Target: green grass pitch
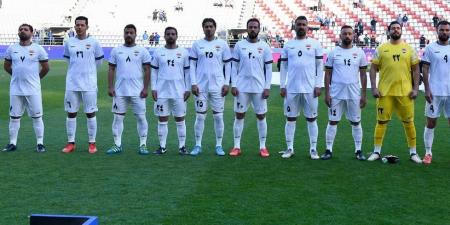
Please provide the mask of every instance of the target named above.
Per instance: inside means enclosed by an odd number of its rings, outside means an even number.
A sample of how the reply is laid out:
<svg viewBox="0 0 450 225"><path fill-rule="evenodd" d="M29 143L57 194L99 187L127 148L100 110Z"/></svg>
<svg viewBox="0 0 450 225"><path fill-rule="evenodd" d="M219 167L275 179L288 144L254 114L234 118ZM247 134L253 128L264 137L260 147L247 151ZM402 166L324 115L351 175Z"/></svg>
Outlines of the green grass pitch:
<svg viewBox="0 0 450 225"><path fill-rule="evenodd" d="M299 119L295 140L296 156L288 160L280 158L277 152L285 148L282 103L278 86L273 86L269 102L267 143L272 156L265 160L258 156L258 138L255 117L251 112L247 114L242 142L243 156L236 158L215 156L213 152L215 141L211 113L207 118L203 143L203 152L199 157L179 156L177 150L176 128L171 118L169 127L168 154L161 156L141 156L137 154L138 139L134 117L131 112L127 114L123 139L124 152L120 155L108 156L104 153L113 142L111 131L111 98L107 96L106 87L107 67L105 63L99 73L98 128L97 140L99 152L93 156L87 153L86 117L81 113L78 118L77 149L72 155L59 152L66 143L65 119L66 115L63 108L66 65L60 61L51 61L51 73L42 81L44 107L45 141L48 152L41 154L35 152L35 139L31 121L26 115L22 120L17 152L0 153L0 225L27 225L27 216L33 213L98 215L102 225L166 224L414 224L450 224L450 180L448 175L450 170L449 126L446 120L441 118L435 133L434 160L430 166L419 165L409 162L405 136L398 118L390 122L382 151L400 156L400 163L395 165L385 165L379 162L360 162L353 159L353 142L349 123L344 120L340 123L335 143L333 159L329 161L313 161L308 158L308 136L304 119ZM8 142L9 75L2 71L0 75L0 142L2 146ZM362 124L364 131L363 151L367 154L373 147L373 130L375 123L375 102L369 94L367 106L364 110ZM424 101L422 93L415 104L418 151L423 158ZM232 99L229 95L226 102L224 147L228 150L232 145L232 128L233 122ZM153 114L153 100L147 99L147 114L149 125L149 146L152 151L157 148L156 119ZM327 120L326 108L321 96L320 102L318 151L322 153L325 147L325 131ZM187 145L190 149L194 143L193 126L195 117L192 97L188 103L187 124Z"/></svg>

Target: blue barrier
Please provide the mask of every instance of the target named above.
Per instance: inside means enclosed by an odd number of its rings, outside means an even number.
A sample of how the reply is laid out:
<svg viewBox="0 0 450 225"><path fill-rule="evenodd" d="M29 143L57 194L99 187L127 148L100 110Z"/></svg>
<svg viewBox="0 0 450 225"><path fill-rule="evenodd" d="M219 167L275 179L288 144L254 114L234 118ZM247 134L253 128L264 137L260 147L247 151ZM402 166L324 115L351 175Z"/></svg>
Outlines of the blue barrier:
<svg viewBox="0 0 450 225"><path fill-rule="evenodd" d="M28 225L97 225L99 224L98 219L96 216L86 216L64 215L58 215L36 214L32 214L30 217L30 224Z"/></svg>

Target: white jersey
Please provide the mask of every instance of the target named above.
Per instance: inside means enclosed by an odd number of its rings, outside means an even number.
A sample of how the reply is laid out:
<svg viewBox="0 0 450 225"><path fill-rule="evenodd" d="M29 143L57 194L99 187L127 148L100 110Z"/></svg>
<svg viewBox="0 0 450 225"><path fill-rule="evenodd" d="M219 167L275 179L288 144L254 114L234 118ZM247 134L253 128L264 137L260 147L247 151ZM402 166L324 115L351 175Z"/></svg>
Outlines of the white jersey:
<svg viewBox="0 0 450 225"><path fill-rule="evenodd" d="M10 85L10 95L17 95L24 96L40 94L41 92L41 88L39 72L40 68L40 62L44 62L48 61L48 56L46 52L40 45L33 43L27 46L21 46L19 43L9 46L6 52L5 59L6 61L10 61L12 64L12 75Z"/></svg>
<svg viewBox="0 0 450 225"><path fill-rule="evenodd" d="M316 59L323 59L323 51L320 42L311 38L307 38L302 40L295 39L287 42L282 50L281 59L285 63L287 63L287 76L286 83L279 85L283 88L285 87L288 93L313 93L315 87L320 87L322 84L322 75L318 74L323 72L321 71L316 71Z"/></svg>
<svg viewBox="0 0 450 225"><path fill-rule="evenodd" d="M89 36L82 40L81 40L76 37L72 37L67 40L64 44L64 57L68 59L68 68L66 80L66 90L71 91L97 91L97 69L96 60L100 60L104 57L102 49L98 41L93 38Z"/></svg>
<svg viewBox="0 0 450 225"><path fill-rule="evenodd" d="M152 74L152 89L157 91L158 98L183 98L185 91L189 91L189 75L187 72L185 75L185 69L189 69L189 55L188 51L184 48L178 47L174 49L169 49L162 47L155 50L152 56L151 67L155 70Z"/></svg>
<svg viewBox="0 0 450 225"><path fill-rule="evenodd" d="M230 50L225 40L217 39L210 41L203 39L194 42L190 54L191 63L196 63L195 70L191 67L190 73L191 83L193 85L198 85L200 92L220 92L223 86L229 84L229 75L224 74L224 64L231 61L231 55Z"/></svg>
<svg viewBox="0 0 450 225"><path fill-rule="evenodd" d="M237 77L232 78L232 85L237 88L240 92L249 93L262 93L264 89L269 89L271 84L271 71L265 71L265 64L271 64L273 59L270 47L265 42L261 41L254 43L252 43L245 39L238 42L236 44L233 51L233 60L239 63L239 67L233 69L237 69ZM232 74L234 77L236 74Z"/></svg>
<svg viewBox="0 0 450 225"><path fill-rule="evenodd" d="M345 49L338 46L329 53L325 64L325 68L332 70L330 89L330 97L337 99L360 99L360 69L366 69L368 64L363 50L354 46L349 49Z"/></svg>
<svg viewBox="0 0 450 225"><path fill-rule="evenodd" d="M111 53L109 64L116 66L116 70L115 89L116 96L139 96L144 86L143 65L150 65L151 61L151 57L150 54L146 48L139 46L127 47L123 45L114 48Z"/></svg>
<svg viewBox="0 0 450 225"><path fill-rule="evenodd" d="M426 47L424 54L422 58L422 61L430 66L429 73L429 85L433 95L438 96L450 96L450 45L443 46L438 44L437 42L433 42Z"/></svg>

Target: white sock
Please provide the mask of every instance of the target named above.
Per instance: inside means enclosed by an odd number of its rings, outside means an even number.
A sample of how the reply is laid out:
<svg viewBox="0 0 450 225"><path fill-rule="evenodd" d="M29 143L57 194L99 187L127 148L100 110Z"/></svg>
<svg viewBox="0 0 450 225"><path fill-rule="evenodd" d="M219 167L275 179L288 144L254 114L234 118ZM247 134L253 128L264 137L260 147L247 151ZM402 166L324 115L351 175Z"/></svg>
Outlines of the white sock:
<svg viewBox="0 0 450 225"><path fill-rule="evenodd" d="M222 146L222 142L224 130L224 128L223 113L215 113L217 114L213 114L214 121L214 125L216 137L216 146Z"/></svg>
<svg viewBox="0 0 450 225"><path fill-rule="evenodd" d="M97 121L95 116L91 118L87 118L87 123L88 133L89 143L95 143L96 141L97 125Z"/></svg>
<svg viewBox="0 0 450 225"><path fill-rule="evenodd" d="M75 137L77 125L77 118L67 118L66 121L66 129L68 138L68 142L75 142Z"/></svg>
<svg viewBox="0 0 450 225"><path fill-rule="evenodd" d="M11 117L9 124L9 128L10 144L16 145L17 144L17 140L18 134L20 127L20 118L18 119L12 119Z"/></svg>
<svg viewBox="0 0 450 225"><path fill-rule="evenodd" d="M185 146L186 134L186 127L184 119L183 121L177 122L176 123L177 128L177 132L179 143L179 148L183 147Z"/></svg>
<svg viewBox="0 0 450 225"><path fill-rule="evenodd" d="M33 127L35 132L37 143L38 144L43 144L44 134L44 125L42 117L38 117L40 118L33 118Z"/></svg>
<svg viewBox="0 0 450 225"><path fill-rule="evenodd" d="M135 114L135 115L137 122L137 129L139 137L140 145L140 146L145 145L147 144L148 126L147 120L145 114Z"/></svg>
<svg viewBox="0 0 450 225"><path fill-rule="evenodd" d="M381 146L379 146L375 145L374 148L374 153L376 153L380 154L381 152Z"/></svg>
<svg viewBox="0 0 450 225"><path fill-rule="evenodd" d="M265 117L264 119L260 120L258 118L257 123L259 137L260 149L266 148L267 129L267 124L266 119Z"/></svg>
<svg viewBox="0 0 450 225"><path fill-rule="evenodd" d="M354 140L355 146L355 152L362 149L362 148L363 130L361 125L360 122L357 126L353 126L352 124L352 135Z"/></svg>
<svg viewBox="0 0 450 225"><path fill-rule="evenodd" d="M428 129L430 128L425 127L424 132L424 142L426 153L432 155L432 147L434 136L434 128L432 129Z"/></svg>
<svg viewBox="0 0 450 225"><path fill-rule="evenodd" d="M328 123L326 130L326 149L331 151L332 152L333 145L337 131L337 125L332 125Z"/></svg>
<svg viewBox="0 0 450 225"><path fill-rule="evenodd" d="M166 148L166 143L168 132L168 122L166 121L164 122L158 122L158 133L160 145L162 148Z"/></svg>
<svg viewBox="0 0 450 225"><path fill-rule="evenodd" d="M417 154L416 149L416 147L412 147L409 149L410 155L415 154Z"/></svg>
<svg viewBox="0 0 450 225"><path fill-rule="evenodd" d="M196 146L201 146L203 132L204 130L204 126L206 115L207 114L197 113L195 122L194 127L195 138Z"/></svg>
<svg viewBox="0 0 450 225"><path fill-rule="evenodd" d="M123 129L123 121L125 116L124 115L114 114L112 126L112 131L115 145L120 147L121 145L121 141Z"/></svg>
<svg viewBox="0 0 450 225"><path fill-rule="evenodd" d="M236 148L240 148L240 142L243 129L244 125L244 119L239 119L235 118L234 124L233 128L234 126L234 147Z"/></svg>
<svg viewBox="0 0 450 225"><path fill-rule="evenodd" d="M294 143L294 139L296 127L296 121L286 121L285 128L285 135L287 147L288 149L292 149L293 150Z"/></svg>
<svg viewBox="0 0 450 225"><path fill-rule="evenodd" d="M307 125L310 142L310 149L316 150L317 152L316 145L317 147L318 130L317 121L315 120L312 122L307 121Z"/></svg>

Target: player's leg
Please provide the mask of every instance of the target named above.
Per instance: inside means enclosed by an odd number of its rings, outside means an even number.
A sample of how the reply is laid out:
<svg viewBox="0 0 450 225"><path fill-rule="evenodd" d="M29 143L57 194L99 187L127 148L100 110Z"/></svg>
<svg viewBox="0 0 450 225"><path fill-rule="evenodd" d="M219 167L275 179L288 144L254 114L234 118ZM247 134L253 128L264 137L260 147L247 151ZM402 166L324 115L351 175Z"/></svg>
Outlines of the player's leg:
<svg viewBox="0 0 450 225"><path fill-rule="evenodd" d="M148 155L149 153L147 146L148 125L146 117L146 103L145 98L141 98L138 96L134 96L136 97L129 97L136 119L137 125L137 130L139 137L139 144L138 153L142 155Z"/></svg>
<svg viewBox="0 0 450 225"><path fill-rule="evenodd" d="M66 91L65 94L65 110L67 113L66 126L67 138L68 136L68 141L66 145L63 149L62 151L65 153L69 153L74 151L75 149L75 141L77 124L77 120L76 118L79 107L81 100L81 92L71 91Z"/></svg>
<svg viewBox="0 0 450 225"><path fill-rule="evenodd" d="M432 146L434 138L434 128L436 127L437 123L437 118L439 118L440 114L440 110L442 106L443 100L442 102L443 99L437 96L434 96L433 99L432 103L430 103L426 102L425 109L425 115L427 119L427 123L424 129L424 140L425 150L426 152L423 161L426 164L430 164L432 160Z"/></svg>
<svg viewBox="0 0 450 225"><path fill-rule="evenodd" d="M241 154L240 144L242 133L244 126L244 122L245 114L247 110L250 103L250 94L248 93L239 93L239 95L234 97L234 106L235 118L233 126L234 143L234 147L231 150L229 154L231 156L237 156Z"/></svg>
<svg viewBox="0 0 450 225"><path fill-rule="evenodd" d="M4 147L2 151L7 152L16 150L18 133L20 128L20 121L24 111L24 104L25 96L22 96L10 95L10 109L9 136L10 140L8 144Z"/></svg>
<svg viewBox="0 0 450 225"><path fill-rule="evenodd" d="M403 97L396 97L395 109L402 121L403 126L405 133L409 149L410 157L411 160L416 163L422 163L422 161L418 155L416 151L416 131L414 123L414 101L407 96Z"/></svg>
<svg viewBox="0 0 450 225"><path fill-rule="evenodd" d="M188 154L188 152L185 145L186 135L186 126L185 122L186 106L186 102L182 99L170 99L169 104L173 105L172 106L172 114L174 117L176 123L178 139L179 143L179 153L180 155L184 155Z"/></svg>
<svg viewBox="0 0 450 225"><path fill-rule="evenodd" d="M321 155L321 159L326 160L331 159L332 157L333 145L337 131L337 126L342 116L342 115L345 111L346 101L344 100L336 99L332 99L331 103L331 107L328 110L328 115L329 121L326 130L326 149L325 153Z"/></svg>
<svg viewBox="0 0 450 225"><path fill-rule="evenodd" d="M289 158L293 156L294 154L294 141L296 126L296 121L299 114L300 100L300 95L302 94L287 93L287 94L284 100L284 115L286 116L285 133L285 141L286 139L287 150L281 152L282 154L282 158Z"/></svg>
<svg viewBox="0 0 450 225"><path fill-rule="evenodd" d="M222 146L222 142L224 131L224 127L223 114L225 99L220 92L216 93L211 93L210 95L210 99L211 107L213 112L214 126L216 138L216 144L215 151L216 155L220 156L224 156L226 154L225 153Z"/></svg>
<svg viewBox="0 0 450 225"><path fill-rule="evenodd" d="M310 144L310 154L312 159L318 159L317 147L318 129L317 121L318 111L318 97L314 97L314 93L305 93L307 94L303 94L303 98L302 99L303 103L304 115L306 119L307 123L307 127L309 136Z"/></svg>
<svg viewBox="0 0 450 225"><path fill-rule="evenodd" d="M260 156L263 157L269 157L269 152L266 146L267 132L267 123L266 119L267 105L267 99L262 98L262 94L259 93L255 94L255 93L251 95L251 97L252 105L257 118L257 126L259 138L259 142L260 148L259 147Z"/></svg>
<svg viewBox="0 0 450 225"><path fill-rule="evenodd" d="M27 96L25 98L27 111L33 122L33 126L35 133L37 143L36 150L38 152L44 152L47 150L46 149L43 142L44 138L44 125L42 117L43 115L42 98L40 94L35 95Z"/></svg>
<svg viewBox="0 0 450 225"><path fill-rule="evenodd" d="M361 115L360 100L358 99L349 99L351 100L347 100L346 109L346 117L350 122L352 129L352 135L354 140L355 146L355 158L362 161L365 160L365 156L363 154L362 149L362 145L363 131L361 123Z"/></svg>
<svg viewBox="0 0 450 225"><path fill-rule="evenodd" d="M120 96L115 96L114 98L113 96L112 109L113 115L112 130L114 141L114 145L107 150L105 154L112 154L121 153L123 149L122 150L122 145L121 141L122 141L123 126L123 122L126 112L126 97Z"/></svg>
<svg viewBox="0 0 450 225"><path fill-rule="evenodd" d="M154 104L154 112L157 117L158 115L158 126L157 131L160 144L159 148L152 153L156 154L162 154L166 153L166 143L168 132L168 121L170 113L169 103L168 99L166 99L158 98L156 102Z"/></svg>
<svg viewBox="0 0 450 225"><path fill-rule="evenodd" d="M375 127L374 136L374 148L373 153L369 156L368 161L374 161L380 159L381 149L385 133L386 133L387 125L388 123L391 119L393 107L393 97L391 96L383 96L379 98L378 97L376 106L377 108L377 123Z"/></svg>
<svg viewBox="0 0 450 225"><path fill-rule="evenodd" d="M190 153L193 157L201 153L201 145L204 128L204 124L205 122L208 105L208 93L202 92L204 93L201 93L197 96L195 96L195 102L196 118L194 126L195 143L196 143L194 147L191 151Z"/></svg>
<svg viewBox="0 0 450 225"><path fill-rule="evenodd" d="M97 92L95 91L88 91L84 92L81 92L82 96L82 99L84 107L84 111L87 117L87 127L89 143L89 153L93 154L97 152L96 143L97 124L96 115L96 111L98 111L97 104Z"/></svg>

